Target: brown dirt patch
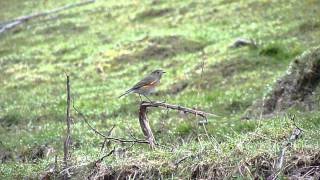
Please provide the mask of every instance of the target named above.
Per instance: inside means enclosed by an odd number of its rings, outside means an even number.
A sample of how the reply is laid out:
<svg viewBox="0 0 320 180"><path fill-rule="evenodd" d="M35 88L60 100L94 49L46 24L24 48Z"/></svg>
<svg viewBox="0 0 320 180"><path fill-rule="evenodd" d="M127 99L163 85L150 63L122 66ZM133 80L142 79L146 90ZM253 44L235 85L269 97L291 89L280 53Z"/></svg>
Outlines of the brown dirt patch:
<svg viewBox="0 0 320 180"><path fill-rule="evenodd" d="M44 159L50 156L52 156L55 151L54 148L46 144L46 145L35 146L32 148L24 150L20 152L10 151L11 150L1 149L0 147L0 162L3 163L9 162L12 161L16 161L25 163L29 162L33 162L34 163L41 159Z"/></svg>
<svg viewBox="0 0 320 180"><path fill-rule="evenodd" d="M286 74L277 81L273 88L273 89L265 99L263 104L262 100L256 102L253 106L248 109L248 117L252 116L263 115L271 115L285 110L291 107L297 107L302 108L305 110L312 110L315 108L316 104L312 95L313 95L320 82L320 47L317 47L305 52L300 56L294 59L290 65L288 69Z"/></svg>
<svg viewBox="0 0 320 180"><path fill-rule="evenodd" d="M288 176L295 177L303 177L307 179L312 179L312 178L316 179L320 179L320 152L318 152L312 155L312 154L300 152L288 158L288 162L292 162L284 169L284 174Z"/></svg>
<svg viewBox="0 0 320 180"><path fill-rule="evenodd" d="M298 26L298 29L300 33L305 33L307 32L316 30L320 28L320 21L308 21L304 22Z"/></svg>
<svg viewBox="0 0 320 180"><path fill-rule="evenodd" d="M9 127L15 125L17 125L19 122L20 121L23 119L21 115L21 114L13 112L11 114L11 112L7 114L2 117L0 117L0 125L4 127Z"/></svg>
<svg viewBox="0 0 320 180"><path fill-rule="evenodd" d="M174 9L172 8L167 8L159 9L151 8L153 9L148 9L141 12L136 15L135 20L138 20L148 18L152 18L161 17L166 15L174 11Z"/></svg>
<svg viewBox="0 0 320 180"><path fill-rule="evenodd" d="M164 37L159 37L149 38L143 41L144 42L139 42L138 41L139 45L144 44L146 44L146 47L131 54L126 54L118 56L120 57L115 58L115 61L119 62L134 62L140 60L144 60L157 59L161 60L166 59L172 57L181 53L193 53L199 51L200 51L207 45L202 43L195 41L184 38L186 37L180 36L162 36Z"/></svg>
<svg viewBox="0 0 320 180"><path fill-rule="evenodd" d="M14 156L12 152L9 151L4 149L0 149L0 161L1 163L5 163L11 161L13 161L14 160Z"/></svg>
<svg viewBox="0 0 320 180"><path fill-rule="evenodd" d="M230 169L227 168L222 166L211 166L207 164L198 164L192 169L191 174L191 179L211 179L213 180L224 179L228 176Z"/></svg>
<svg viewBox="0 0 320 180"><path fill-rule="evenodd" d="M152 167L141 167L134 165L122 166L124 167L118 168L114 168L104 164L100 162L92 162L94 163L89 163L88 165L72 169L71 172L73 175L72 174L72 178L78 179L82 179L86 177L85 179L95 180L98 179L106 179L111 180L115 179L119 180L134 179L163 179L163 175L161 174L159 170Z"/></svg>
<svg viewBox="0 0 320 180"><path fill-rule="evenodd" d="M254 60L252 59L248 59L244 57L237 57L227 60L223 60L208 67L206 67L204 72L203 73L201 80L199 80L201 89L210 89L214 87L214 86L218 86L222 83L228 83L232 78L238 74L248 71L253 71L257 69L257 68L266 67L268 68L268 62L263 59ZM201 68L199 65L199 67L195 69L197 69Z"/></svg>
<svg viewBox="0 0 320 180"><path fill-rule="evenodd" d="M262 154L250 159L237 162L228 162L228 159L225 163L217 164L209 164L203 163L195 164L191 167L185 167L190 169L190 174L179 174L183 176L179 178L185 178L189 175L190 179L230 179L233 177L260 179L266 179L273 174L275 163L278 157L267 154ZM172 173L178 175L179 173L179 169L174 169L168 164L168 169L163 173L158 167L148 166L148 164L138 164L142 162L138 162L134 165L127 165L120 167L112 167L98 161L97 162L93 162L83 166L75 166L71 168L72 178L78 178L83 179L84 177L88 179L166 179L172 177ZM285 161L284 168L281 173L280 177L291 178L301 178L303 177L311 179L313 178L318 179L320 176L320 151L310 151L306 150L304 151L296 151L291 153L286 156Z"/></svg>
<svg viewBox="0 0 320 180"><path fill-rule="evenodd" d="M273 157L267 154L262 154L245 161L241 162L234 166L220 164L219 166L215 165L201 164L195 166L192 170L191 175L191 179L229 179L232 177L237 177L259 179L266 179L271 176L274 170L274 165L276 161L277 157ZM282 172L282 176L290 179L294 178L298 179L304 177L304 178L313 179L311 178L318 179L320 176L320 152L304 151L306 152L294 152L293 155L286 157L286 163Z"/></svg>
<svg viewBox="0 0 320 180"><path fill-rule="evenodd" d="M170 94L175 95L179 94L180 93L186 89L188 87L189 83L186 81L181 81L174 83L168 86L170 87L170 88L164 91L160 91L154 94L157 96L161 96Z"/></svg>
<svg viewBox="0 0 320 180"><path fill-rule="evenodd" d="M240 72L251 70L256 67L258 62L254 62L247 59L246 59L240 58L242 59L233 59L225 61L223 61L212 66L211 68L219 71L217 72L219 73L224 77L230 77L235 75L239 73Z"/></svg>

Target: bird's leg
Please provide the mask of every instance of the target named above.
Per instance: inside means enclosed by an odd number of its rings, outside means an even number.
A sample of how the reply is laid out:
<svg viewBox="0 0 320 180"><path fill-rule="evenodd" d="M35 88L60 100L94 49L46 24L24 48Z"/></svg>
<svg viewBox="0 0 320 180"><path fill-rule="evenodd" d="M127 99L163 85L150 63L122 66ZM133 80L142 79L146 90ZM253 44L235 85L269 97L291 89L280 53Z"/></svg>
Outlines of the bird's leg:
<svg viewBox="0 0 320 180"><path fill-rule="evenodd" d="M140 94L138 94L140 99L140 102L142 102L142 99Z"/></svg>
<svg viewBox="0 0 320 180"><path fill-rule="evenodd" d="M151 104L152 102L147 96L143 94L143 96L147 98L148 99Z"/></svg>

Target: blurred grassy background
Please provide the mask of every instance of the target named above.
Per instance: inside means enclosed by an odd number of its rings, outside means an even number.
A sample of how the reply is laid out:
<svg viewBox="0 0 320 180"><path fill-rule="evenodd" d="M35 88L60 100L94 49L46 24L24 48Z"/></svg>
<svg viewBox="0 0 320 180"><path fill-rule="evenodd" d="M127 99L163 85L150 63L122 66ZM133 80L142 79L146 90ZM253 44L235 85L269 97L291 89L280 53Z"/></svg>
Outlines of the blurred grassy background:
<svg viewBox="0 0 320 180"><path fill-rule="evenodd" d="M136 137L143 138L137 118L139 99L135 94L118 100L117 97L142 77L155 69L164 69L166 73L159 88L159 94L150 98L195 108L218 114L220 118L210 118L206 128L214 140L208 139L202 126L197 126L198 119L192 116L184 116L174 112L154 109L148 114L158 142L169 147L175 147L173 151L161 148L151 152L146 145L136 145L126 151L125 157L112 156L104 162L117 168L130 164L148 165L159 168L166 175L184 177L192 165L200 163L222 163L233 165L261 154L267 153L272 156L276 155L283 140L291 133L292 123L287 117L276 117L263 121L240 121L244 112L256 99L260 99L269 92L277 78L284 74L290 62L293 58L311 47L319 45L320 29L320 2L315 0L293 1L254 0L178 1L153 1L99 0L93 4L68 10L48 17L30 21L10 31L0 35L0 129L1 151L14 152L14 156L29 154L31 149L47 143L55 149L61 161L65 122L65 73L70 74L72 92L76 99L76 105L90 118L90 123L103 132L107 131L112 125L117 125L112 136L129 138L129 129ZM74 163L85 162L99 157L101 139L90 131L74 111L72 131L74 145L72 154ZM78 1L72 0L61 1L55 0L37 1L31 0L0 1L0 22L20 16L51 9ZM307 113L292 110L297 116L297 123L307 130L303 139L297 142L292 151L319 149L319 124L320 120L318 111ZM54 155L34 162L27 161L21 164L18 158L0 165L0 176L7 177L33 176L44 170L50 163L54 162ZM259 43L259 48L249 48L231 49L227 47L238 37L252 38ZM207 154L202 158L186 160L177 171L171 168L168 163L180 159L184 154L200 152ZM114 144L119 149L127 146Z"/></svg>

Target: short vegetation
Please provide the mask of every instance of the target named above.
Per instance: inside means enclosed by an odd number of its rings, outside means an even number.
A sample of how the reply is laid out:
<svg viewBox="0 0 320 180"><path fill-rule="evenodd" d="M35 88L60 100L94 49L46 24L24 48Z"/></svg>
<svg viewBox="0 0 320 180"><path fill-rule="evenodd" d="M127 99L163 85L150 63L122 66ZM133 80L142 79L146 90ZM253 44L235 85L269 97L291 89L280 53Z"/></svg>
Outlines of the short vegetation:
<svg viewBox="0 0 320 180"><path fill-rule="evenodd" d="M293 0L289 1L253 0L176 1L148 0L144 1L110 0L106 1L98 0L92 4L68 10L42 18L34 19L0 35L0 179L38 178L57 161L60 170L63 165L63 143L66 133L66 74L70 75L72 95L75 105L87 118L93 127L104 133L114 126L111 136L131 139L133 137L144 139L138 122L139 97L133 94L120 99L116 98L147 74L156 69L162 69L166 71L157 92L151 99L193 108L216 114L218 117L208 116L208 125L198 124L201 118L163 109L153 109L148 112L151 127L159 146L153 151L145 144L108 142L101 153L102 138L94 133L72 108L72 136L71 165L75 167L72 177L76 179L85 177L167 179L201 179L212 178L265 179L271 175L284 142L289 138L296 125L304 130L302 136L293 143L291 148L287 150L284 169L278 175L285 178L320 176L320 123L318 75L319 55L314 55L316 61L303 66L301 70L291 69L295 62L304 63L301 57L307 57L310 52L319 51L320 39L320 3L316 0ZM54 0L39 1L31 0L23 1L0 1L0 22L77 2L73 0L62 1ZM281 82L290 82L293 88L298 87L304 92L288 89L280 96L274 94ZM230 47L237 38L252 39L257 46ZM115 153L103 159L98 168L93 162L113 149ZM294 78L305 80L304 84L297 84L287 76L291 73ZM285 106L278 101L271 98L283 97ZM265 103L269 101L274 105L270 108ZM292 97L291 92L295 92L298 98ZM290 119L291 115L295 115L295 122ZM299 73L308 75L300 78ZM304 104L297 106L297 101Z"/></svg>

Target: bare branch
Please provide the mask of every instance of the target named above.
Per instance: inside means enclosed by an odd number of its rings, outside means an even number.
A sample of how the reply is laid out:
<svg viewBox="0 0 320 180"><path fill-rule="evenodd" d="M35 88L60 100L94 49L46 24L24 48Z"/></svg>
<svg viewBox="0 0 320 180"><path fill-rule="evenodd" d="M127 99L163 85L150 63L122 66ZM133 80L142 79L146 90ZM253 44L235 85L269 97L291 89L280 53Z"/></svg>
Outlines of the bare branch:
<svg viewBox="0 0 320 180"><path fill-rule="evenodd" d="M193 114L197 116L201 116L202 118L207 119L207 116L211 116L218 117L220 116L210 113L193 109L185 107L178 105L169 104L164 102L153 102L143 101L140 106L153 107L159 107L163 108L177 110L186 113Z"/></svg>
<svg viewBox="0 0 320 180"><path fill-rule="evenodd" d="M68 168L68 164L69 156L70 156L69 152L71 137L71 127L70 110L70 82L68 74L67 77L66 85L67 95L67 104L66 115L67 129L67 133L66 138L64 142L64 169L66 169ZM67 179L66 175L64 179Z"/></svg>
<svg viewBox="0 0 320 180"><path fill-rule="evenodd" d="M106 139L109 140L117 142L126 143L135 143L148 144L149 142L145 140L141 140L137 139L132 140L128 139L120 138L109 137L105 135L97 130L92 126L91 125L88 121L85 115L76 108L74 104L74 99L73 101L73 108L77 113L78 114L81 116L84 121L89 127L89 128L97 134Z"/></svg>
<svg viewBox="0 0 320 180"><path fill-rule="evenodd" d="M190 158L191 158L195 155L187 155L178 160L173 164L177 167L178 167L180 163L181 163L187 159Z"/></svg>
<svg viewBox="0 0 320 180"><path fill-rule="evenodd" d="M103 143L102 144L101 148L100 153L102 153L104 148L108 141L109 140L105 138ZM111 129L106 133L106 135L108 138L111 134L115 126L114 124Z"/></svg>
<svg viewBox="0 0 320 180"><path fill-rule="evenodd" d="M115 152L115 146L110 152L96 161L95 163L99 163L103 161L103 159L109 156Z"/></svg>
<svg viewBox="0 0 320 180"><path fill-rule="evenodd" d="M142 131L144 134L147 141L148 141L151 148L154 149L156 144L154 136L150 127L149 122L147 116L147 108L152 107L158 107L162 108L171 109L183 112L185 113L194 114L194 115L202 117L206 122L207 120L207 115L217 116L217 115L193 109L177 105L174 105L162 102L154 102L142 101L140 105L139 116L140 128L141 126Z"/></svg>

